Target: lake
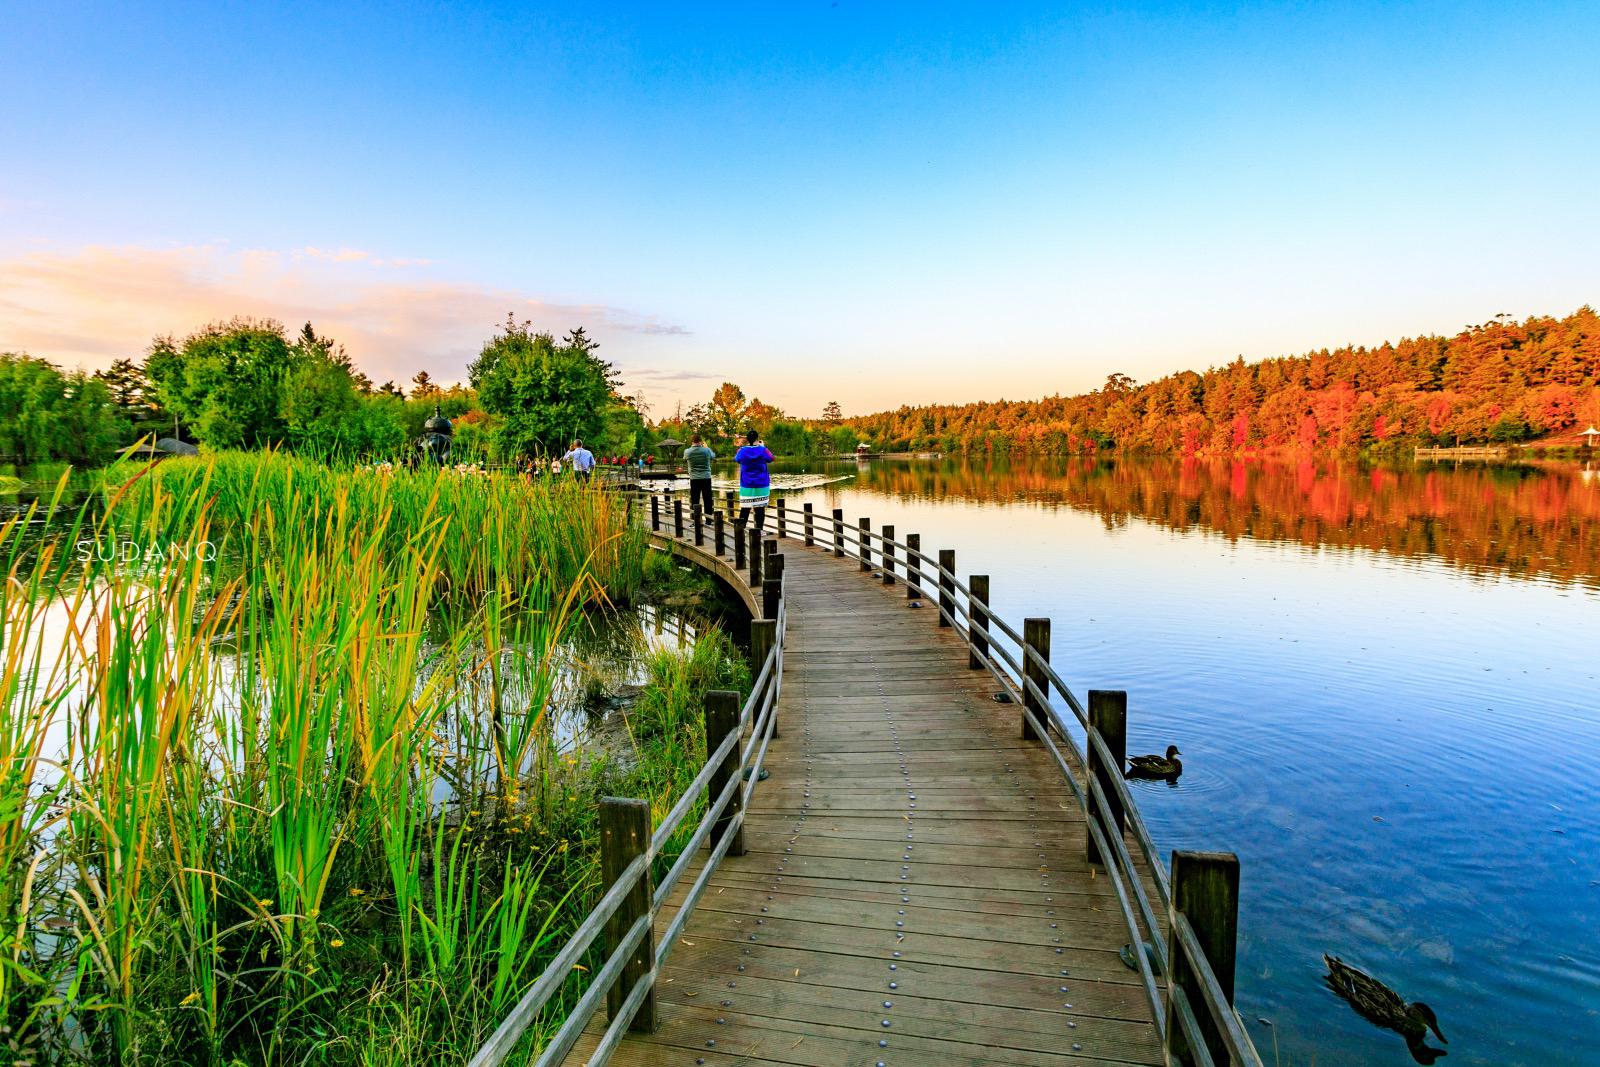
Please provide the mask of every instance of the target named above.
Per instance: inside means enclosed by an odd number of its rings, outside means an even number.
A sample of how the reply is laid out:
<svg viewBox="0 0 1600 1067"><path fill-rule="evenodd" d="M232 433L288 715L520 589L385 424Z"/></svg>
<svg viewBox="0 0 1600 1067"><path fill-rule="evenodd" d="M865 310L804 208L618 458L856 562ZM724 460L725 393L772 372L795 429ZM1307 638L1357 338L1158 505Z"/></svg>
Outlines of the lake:
<svg viewBox="0 0 1600 1067"><path fill-rule="evenodd" d="M841 478L788 496L923 536L924 551L955 548L959 572L990 574L994 610L1016 625L1025 615L1053 618L1053 662L1073 689L1120 688L1129 691L1129 752L1181 747L1186 770L1178 784L1132 783L1158 847L1235 850L1243 864L1238 1004L1268 1064L1410 1064L1403 1041L1366 1023L1321 985L1323 952L1340 956L1438 1012L1452 1064L1600 1064L1600 493L1600 474L1575 464L1508 467L1214 464L1165 460L877 460L781 463L775 470Z"/></svg>

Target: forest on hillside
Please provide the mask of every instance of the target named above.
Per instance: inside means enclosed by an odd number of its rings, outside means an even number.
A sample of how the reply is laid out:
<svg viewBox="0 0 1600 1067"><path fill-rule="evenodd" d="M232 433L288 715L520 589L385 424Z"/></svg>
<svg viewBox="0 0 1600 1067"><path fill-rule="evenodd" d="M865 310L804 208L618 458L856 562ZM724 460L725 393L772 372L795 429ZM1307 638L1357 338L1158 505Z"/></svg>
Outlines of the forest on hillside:
<svg viewBox="0 0 1600 1067"><path fill-rule="evenodd" d="M1528 441L1600 424L1600 316L1587 305L1564 318L1532 317L1520 322L1503 315L1450 337L1422 336L1374 347L1352 346L1248 363L1242 359L1202 372L1182 371L1142 385L1121 374L1111 374L1102 388L1079 396L910 407L844 420L878 449L1061 454L1113 448L1191 456L1334 451L1383 453L1411 446Z"/></svg>

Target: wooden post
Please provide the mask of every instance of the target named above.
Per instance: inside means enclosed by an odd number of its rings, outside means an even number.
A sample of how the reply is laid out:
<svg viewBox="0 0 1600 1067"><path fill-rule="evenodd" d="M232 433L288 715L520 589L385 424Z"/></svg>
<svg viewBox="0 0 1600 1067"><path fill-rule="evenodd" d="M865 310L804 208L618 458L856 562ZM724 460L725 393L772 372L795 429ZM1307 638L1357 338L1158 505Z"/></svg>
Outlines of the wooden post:
<svg viewBox="0 0 1600 1067"><path fill-rule="evenodd" d="M751 669L753 678L760 673L762 665L770 654L777 640L777 622L775 618L753 620L751 624L751 652L752 662ZM772 713L772 737L778 738L778 727L777 710L775 706ZM775 684L775 679L769 677L767 683L769 687Z"/></svg>
<svg viewBox="0 0 1600 1067"><path fill-rule="evenodd" d="M681 499L675 499L673 502L673 530L675 538L682 539L684 534L683 509L683 503Z"/></svg>
<svg viewBox="0 0 1600 1067"><path fill-rule="evenodd" d="M691 507L691 515L694 543L698 547L704 546L704 529L702 512L697 504Z"/></svg>
<svg viewBox="0 0 1600 1067"><path fill-rule="evenodd" d="M1025 681L1031 681L1040 694L1049 695L1049 684L1046 669L1049 660L1051 624L1048 618L1028 618L1024 623L1023 673ZM1032 712L1042 726L1048 727L1049 719L1045 704L1029 685L1023 684L1024 708ZM1025 713L1022 718L1021 736L1024 741L1038 740L1039 736ZM1029 653L1037 653L1037 658Z"/></svg>
<svg viewBox="0 0 1600 1067"><path fill-rule="evenodd" d="M739 509L737 503L737 493L733 490L728 490L724 492L726 505L730 518L737 516Z"/></svg>
<svg viewBox="0 0 1600 1067"><path fill-rule="evenodd" d="M704 710L707 753L711 753L722 744L728 733L738 729L741 706L741 698L737 692L722 690L708 691ZM706 800L708 807L720 796L728 781L740 774L741 745L735 744L723 761L712 774L707 787ZM709 843L714 848L726 834L729 824L742 807L742 791L736 789L723 815L712 827ZM735 833L727 854L733 856L745 855L742 824Z"/></svg>
<svg viewBox="0 0 1600 1067"><path fill-rule="evenodd" d="M1107 806L1102 810L1091 794L1089 800L1092 816L1098 816L1109 845L1111 836L1122 837L1125 823L1125 814L1121 796L1113 779L1120 779L1126 762L1126 720L1127 696L1126 691L1088 690L1088 723L1100 736L1116 762L1114 766L1107 766L1094 745L1087 744L1088 779L1098 782ZM1104 863L1092 836L1087 834L1086 854L1090 863Z"/></svg>
<svg viewBox="0 0 1600 1067"><path fill-rule="evenodd" d="M720 557L724 554L726 549L725 522L723 513L719 510L714 512L713 519L713 530L715 554Z"/></svg>
<svg viewBox="0 0 1600 1067"><path fill-rule="evenodd" d="M941 549L938 554L938 562L941 572L938 576L939 602L940 609L938 620L938 627L952 627L952 618L956 609L954 585L955 564L955 551L948 549Z"/></svg>
<svg viewBox="0 0 1600 1067"><path fill-rule="evenodd" d="M1172 910L1187 917L1231 1010L1234 999L1239 875L1239 860L1233 853L1173 851L1172 856ZM1169 932L1169 989L1181 986L1187 997L1213 1063L1228 1063L1228 1051L1204 1003L1200 983L1178 943L1176 932ZM1167 1024L1167 1063L1189 1066L1197 1062L1177 1020L1169 992Z"/></svg>
<svg viewBox="0 0 1600 1067"><path fill-rule="evenodd" d="M733 536L735 548L735 569L743 569L746 565L746 556L747 540L745 534L745 519L742 512L735 519Z"/></svg>
<svg viewBox="0 0 1600 1067"><path fill-rule="evenodd" d="M920 535L913 533L906 535L907 554L906 565L906 596L908 600L917 600L921 598L921 590L920 583L922 564L920 556L921 548Z"/></svg>
<svg viewBox="0 0 1600 1067"><path fill-rule="evenodd" d="M990 580L988 575L971 575L968 582L969 596L967 619L969 642L969 670L982 669L985 665L981 658L990 655L988 607Z"/></svg>
<svg viewBox="0 0 1600 1067"><path fill-rule="evenodd" d="M814 511L812 502L804 502L803 507L804 546L811 548L814 544Z"/></svg>
<svg viewBox="0 0 1600 1067"><path fill-rule="evenodd" d="M893 570L895 557L894 548L891 543L894 539L895 529L894 525L884 525L881 532L882 570L882 581L884 585L893 585L895 581Z"/></svg>
<svg viewBox="0 0 1600 1067"><path fill-rule="evenodd" d="M870 521L866 516L858 519L860 571L865 572L870 572L872 568L870 560L871 556L870 541Z"/></svg>
<svg viewBox="0 0 1600 1067"><path fill-rule="evenodd" d="M650 499L651 525L653 531L660 532L660 518L659 497L652 495Z"/></svg>
<svg viewBox="0 0 1600 1067"><path fill-rule="evenodd" d="M776 499L776 512L777 518L776 535L779 539L786 537L786 506L784 497L778 496Z"/></svg>
<svg viewBox="0 0 1600 1067"><path fill-rule="evenodd" d="M765 563L765 575L761 588L763 599L763 613L765 618L776 620L781 599L782 581L784 570L784 554L774 552L767 555Z"/></svg>
<svg viewBox="0 0 1600 1067"><path fill-rule="evenodd" d="M751 526L748 532L748 550L749 580L752 590L759 593L762 580L764 550L761 539L761 531Z"/></svg>
<svg viewBox="0 0 1600 1067"><path fill-rule="evenodd" d="M600 800L602 884L608 888L635 858L647 850L651 838L650 805L645 800L607 797ZM654 885L647 863L642 873L606 926L605 939L607 954L613 953L639 917L650 913ZM635 984L653 971L655 949L654 931L652 922L618 980L607 993L608 1012L614 1017ZM650 1032L656 1028L655 993L653 989L645 997L630 1027L633 1031Z"/></svg>
<svg viewBox="0 0 1600 1067"><path fill-rule="evenodd" d="M844 556L844 536L843 508L834 508L832 512L833 518L833 553L836 558Z"/></svg>

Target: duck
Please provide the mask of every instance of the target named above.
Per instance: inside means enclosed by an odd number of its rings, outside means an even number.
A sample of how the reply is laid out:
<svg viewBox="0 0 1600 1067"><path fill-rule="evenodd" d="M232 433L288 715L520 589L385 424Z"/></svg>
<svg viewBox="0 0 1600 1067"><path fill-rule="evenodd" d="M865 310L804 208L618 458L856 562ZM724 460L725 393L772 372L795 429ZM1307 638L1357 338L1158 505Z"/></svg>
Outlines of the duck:
<svg viewBox="0 0 1600 1067"><path fill-rule="evenodd" d="M1176 757L1181 754L1176 745L1168 745L1165 756L1151 755L1132 756L1128 758L1129 766L1124 773L1126 778L1165 779L1175 779L1182 774L1182 763Z"/></svg>
<svg viewBox="0 0 1600 1067"><path fill-rule="evenodd" d="M1399 994L1377 979L1335 957L1325 954L1323 958L1328 970L1323 982L1337 995L1343 999L1361 1016L1378 1027L1399 1033L1405 1039L1414 1059L1419 1063L1430 1064L1447 1052L1427 1046L1424 1041L1429 1030L1443 1043L1449 1043L1441 1031L1434 1012L1428 1005L1419 1001L1407 1003Z"/></svg>

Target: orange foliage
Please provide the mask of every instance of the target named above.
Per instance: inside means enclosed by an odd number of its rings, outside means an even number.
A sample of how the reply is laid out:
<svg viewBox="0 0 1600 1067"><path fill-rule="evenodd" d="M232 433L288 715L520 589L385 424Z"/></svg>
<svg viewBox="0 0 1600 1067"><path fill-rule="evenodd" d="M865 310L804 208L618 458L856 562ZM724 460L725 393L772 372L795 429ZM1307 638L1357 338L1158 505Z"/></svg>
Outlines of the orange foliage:
<svg viewBox="0 0 1600 1067"><path fill-rule="evenodd" d="M1184 371L1138 387L1122 375L1112 375L1102 389L1081 396L912 407L847 420L847 424L885 449L1067 454L1110 447L1187 455L1294 453L1326 448L1345 450L1388 446L1515 441L1571 430L1582 420L1600 420L1600 317L1588 305L1564 318L1532 317L1523 322L1497 321L1467 328L1453 338L1425 336L1371 348L1351 347L1246 363L1241 359L1200 373Z"/></svg>

